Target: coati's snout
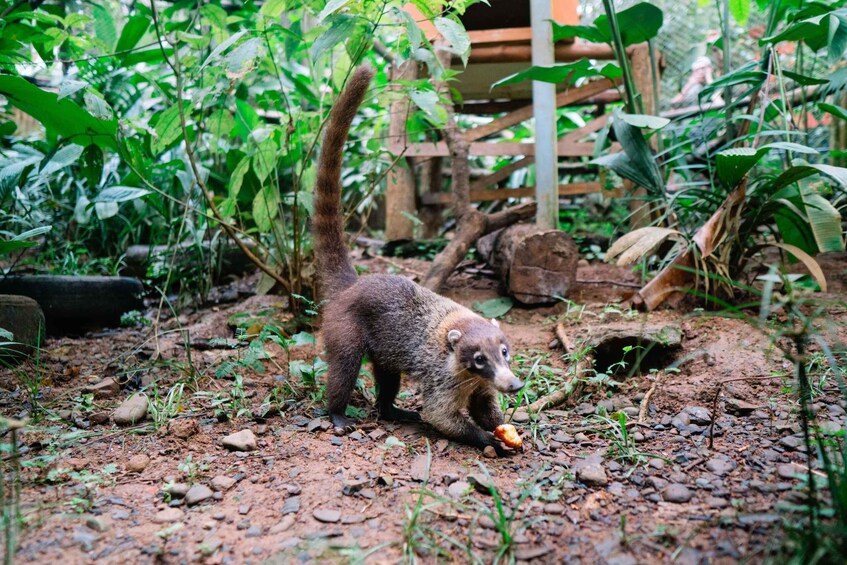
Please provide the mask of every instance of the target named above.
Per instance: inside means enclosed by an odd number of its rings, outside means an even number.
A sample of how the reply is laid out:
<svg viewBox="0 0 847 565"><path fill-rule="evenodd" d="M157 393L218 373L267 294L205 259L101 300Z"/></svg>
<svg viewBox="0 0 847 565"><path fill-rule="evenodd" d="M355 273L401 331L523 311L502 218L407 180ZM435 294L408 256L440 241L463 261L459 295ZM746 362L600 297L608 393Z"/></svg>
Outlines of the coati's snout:
<svg viewBox="0 0 847 565"><path fill-rule="evenodd" d="M448 345L456 357L459 366L478 377L490 382L497 390L507 393L514 393L523 388L524 383L514 375L509 366L510 358L509 346L508 342L493 319L491 324L485 322L477 323L467 326L464 333L458 329L453 329L448 332Z"/></svg>

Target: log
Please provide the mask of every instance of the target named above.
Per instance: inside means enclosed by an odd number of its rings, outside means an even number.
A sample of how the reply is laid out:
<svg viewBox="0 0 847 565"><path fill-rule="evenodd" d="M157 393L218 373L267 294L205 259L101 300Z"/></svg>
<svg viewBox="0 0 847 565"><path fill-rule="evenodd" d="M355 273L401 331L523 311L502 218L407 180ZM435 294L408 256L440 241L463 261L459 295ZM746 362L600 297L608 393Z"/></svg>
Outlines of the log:
<svg viewBox="0 0 847 565"><path fill-rule="evenodd" d="M127 248L124 257L125 266L121 270L121 274L141 278L147 276L149 264L154 261L161 261L168 266L174 260L176 265L180 265L197 260L198 253L197 244L187 242L177 245L132 245ZM213 271L215 282L220 282L230 275L241 276L253 266L253 262L237 247L228 239L222 240L204 241L200 244L207 263L217 266ZM256 244L249 240L243 240L244 245L252 250L256 250Z"/></svg>
<svg viewBox="0 0 847 565"><path fill-rule="evenodd" d="M577 246L570 235L560 230L546 230L532 224L516 224L480 238L476 248L497 273L504 290L523 304L537 304L550 303L567 296L576 283L576 275L579 256Z"/></svg>

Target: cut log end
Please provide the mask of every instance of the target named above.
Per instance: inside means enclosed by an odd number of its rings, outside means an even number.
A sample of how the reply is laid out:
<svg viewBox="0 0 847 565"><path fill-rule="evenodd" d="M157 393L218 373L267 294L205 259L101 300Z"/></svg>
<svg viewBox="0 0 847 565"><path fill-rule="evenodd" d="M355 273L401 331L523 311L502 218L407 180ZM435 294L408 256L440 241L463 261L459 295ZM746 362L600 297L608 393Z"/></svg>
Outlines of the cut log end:
<svg viewBox="0 0 847 565"><path fill-rule="evenodd" d="M558 230L545 230L534 225L518 224L491 234L481 240L478 248L489 264L493 267L505 290L518 301L527 304L540 304L553 302L567 296L576 283L576 275L578 259L578 248L569 234Z"/></svg>

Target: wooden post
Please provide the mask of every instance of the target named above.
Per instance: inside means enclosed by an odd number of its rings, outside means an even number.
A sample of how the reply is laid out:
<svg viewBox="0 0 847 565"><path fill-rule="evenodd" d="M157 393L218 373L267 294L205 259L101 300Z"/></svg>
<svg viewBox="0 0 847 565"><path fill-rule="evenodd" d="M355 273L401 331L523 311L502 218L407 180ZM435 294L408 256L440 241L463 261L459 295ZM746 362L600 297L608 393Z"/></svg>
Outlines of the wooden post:
<svg viewBox="0 0 847 565"><path fill-rule="evenodd" d="M415 181L411 159L399 159L387 176L386 191L386 225L385 236L386 240L409 239L414 236L413 221L407 216L416 214L416 196ZM395 154L401 154L407 145L406 122L409 112L409 98L401 95L390 105L389 137L388 145ZM417 64L410 59L400 64L399 68L391 67L391 80L414 80L417 76Z"/></svg>
<svg viewBox="0 0 847 565"><path fill-rule="evenodd" d="M641 97L643 112L649 115L658 115L657 101L659 92L654 92L653 73L649 51L650 47L646 42L633 47L629 53L634 83ZM650 205L641 198L637 198L630 201L630 229L636 229L652 225ZM643 187L635 187L630 193L634 197L643 197L647 193ZM650 143L654 151L656 143L654 138Z"/></svg>
<svg viewBox="0 0 847 565"><path fill-rule="evenodd" d="M541 228L552 229L558 227L558 171L556 109L556 91L555 84L533 81L533 113L535 121L536 198L537 202L536 223ZM551 0L531 0L530 4L532 35L532 65L537 66L550 66L554 64L554 55L551 24L552 16Z"/></svg>

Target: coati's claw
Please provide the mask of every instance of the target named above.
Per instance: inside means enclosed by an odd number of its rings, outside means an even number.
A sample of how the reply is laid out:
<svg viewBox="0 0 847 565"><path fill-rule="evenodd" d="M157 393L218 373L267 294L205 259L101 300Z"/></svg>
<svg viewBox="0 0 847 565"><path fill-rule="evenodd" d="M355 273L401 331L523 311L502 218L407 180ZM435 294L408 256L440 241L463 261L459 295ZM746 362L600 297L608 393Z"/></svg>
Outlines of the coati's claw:
<svg viewBox="0 0 847 565"><path fill-rule="evenodd" d="M335 414L330 414L330 419L334 427L334 431L335 435L342 436L352 432L355 428L355 424L353 420L346 416Z"/></svg>

